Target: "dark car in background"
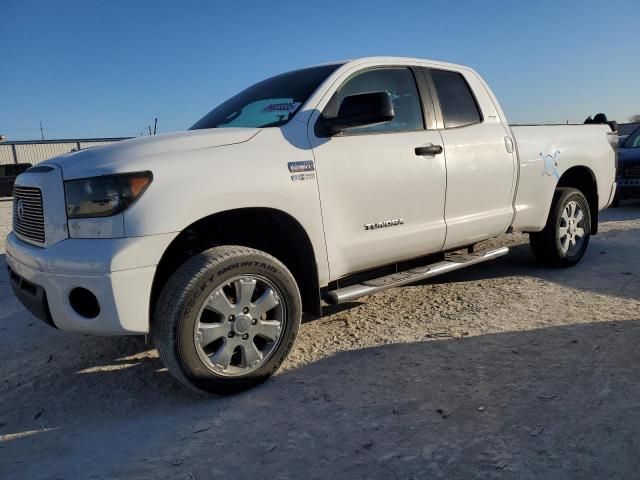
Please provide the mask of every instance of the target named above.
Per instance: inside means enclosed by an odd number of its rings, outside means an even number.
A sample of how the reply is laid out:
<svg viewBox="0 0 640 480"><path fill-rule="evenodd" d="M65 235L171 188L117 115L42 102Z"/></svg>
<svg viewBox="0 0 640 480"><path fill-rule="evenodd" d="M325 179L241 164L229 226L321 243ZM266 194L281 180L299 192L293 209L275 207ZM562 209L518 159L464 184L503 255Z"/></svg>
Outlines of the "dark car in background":
<svg viewBox="0 0 640 480"><path fill-rule="evenodd" d="M17 164L0 165L0 197L11 197L13 194L13 188L16 177L32 166L30 163L21 163Z"/></svg>
<svg viewBox="0 0 640 480"><path fill-rule="evenodd" d="M620 200L633 199L640 199L640 127L637 127L619 146L618 152L617 187L616 195L612 206L618 206Z"/></svg>

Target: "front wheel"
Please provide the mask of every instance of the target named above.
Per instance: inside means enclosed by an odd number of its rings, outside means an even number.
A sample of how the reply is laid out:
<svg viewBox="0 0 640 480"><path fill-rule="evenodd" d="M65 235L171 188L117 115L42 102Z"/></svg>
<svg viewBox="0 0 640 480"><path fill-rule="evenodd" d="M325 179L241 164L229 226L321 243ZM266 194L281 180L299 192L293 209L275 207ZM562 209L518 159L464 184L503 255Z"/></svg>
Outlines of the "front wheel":
<svg viewBox="0 0 640 480"><path fill-rule="evenodd" d="M170 278L162 290L155 309L153 337L161 359L171 374L187 386L211 393L228 394L247 389L265 380L277 370L292 348L301 321L301 299L297 285L292 275L280 261L261 251L239 246L225 246L209 249L187 260Z"/></svg>
<svg viewBox="0 0 640 480"><path fill-rule="evenodd" d="M591 212L586 198L579 190L572 188L558 188L555 193L553 201L546 225L541 232L530 233L530 242L534 255L542 262L550 265L563 267L572 266L579 262L586 250L589 242L591 230Z"/></svg>

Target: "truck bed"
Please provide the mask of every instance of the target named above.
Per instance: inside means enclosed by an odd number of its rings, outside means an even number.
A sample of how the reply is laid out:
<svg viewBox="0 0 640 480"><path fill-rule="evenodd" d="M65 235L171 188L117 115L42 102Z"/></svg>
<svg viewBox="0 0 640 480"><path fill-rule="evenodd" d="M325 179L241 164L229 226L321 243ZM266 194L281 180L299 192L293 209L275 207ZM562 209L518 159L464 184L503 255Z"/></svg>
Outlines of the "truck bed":
<svg viewBox="0 0 640 480"><path fill-rule="evenodd" d="M617 144L617 133L612 131L608 124L586 124L528 125L516 124L510 126L516 145L516 150L519 160L519 170L518 181L514 204L515 216L512 225L513 231L539 231L544 227L556 186L562 175L573 168L583 168L597 180L598 209L603 209L611 202L614 193L615 171Z"/></svg>

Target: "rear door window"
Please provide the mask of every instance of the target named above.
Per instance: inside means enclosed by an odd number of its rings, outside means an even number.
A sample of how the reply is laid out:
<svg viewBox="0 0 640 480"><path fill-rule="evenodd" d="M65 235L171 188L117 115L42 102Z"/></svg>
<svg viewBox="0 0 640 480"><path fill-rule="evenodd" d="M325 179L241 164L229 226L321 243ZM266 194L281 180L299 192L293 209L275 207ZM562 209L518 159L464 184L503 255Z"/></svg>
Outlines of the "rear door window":
<svg viewBox="0 0 640 480"><path fill-rule="evenodd" d="M474 96L469 86L463 76L459 73L445 70L431 69L430 72L435 85L441 108L445 128L452 128L470 125L482 122L482 117Z"/></svg>

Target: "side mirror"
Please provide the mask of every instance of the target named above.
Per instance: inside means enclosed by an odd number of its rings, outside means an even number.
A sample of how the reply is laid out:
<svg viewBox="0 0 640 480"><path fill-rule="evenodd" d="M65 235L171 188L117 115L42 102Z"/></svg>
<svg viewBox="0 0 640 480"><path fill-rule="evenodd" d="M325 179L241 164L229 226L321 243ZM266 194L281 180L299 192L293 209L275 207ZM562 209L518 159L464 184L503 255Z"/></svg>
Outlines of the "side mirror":
<svg viewBox="0 0 640 480"><path fill-rule="evenodd" d="M347 129L351 128L367 126L383 123L390 121L394 118L395 114L393 104L390 95L386 92L372 92L367 93L352 95L345 97L339 107L338 116L331 118L325 118L322 123L323 130L329 135L334 135Z"/></svg>

